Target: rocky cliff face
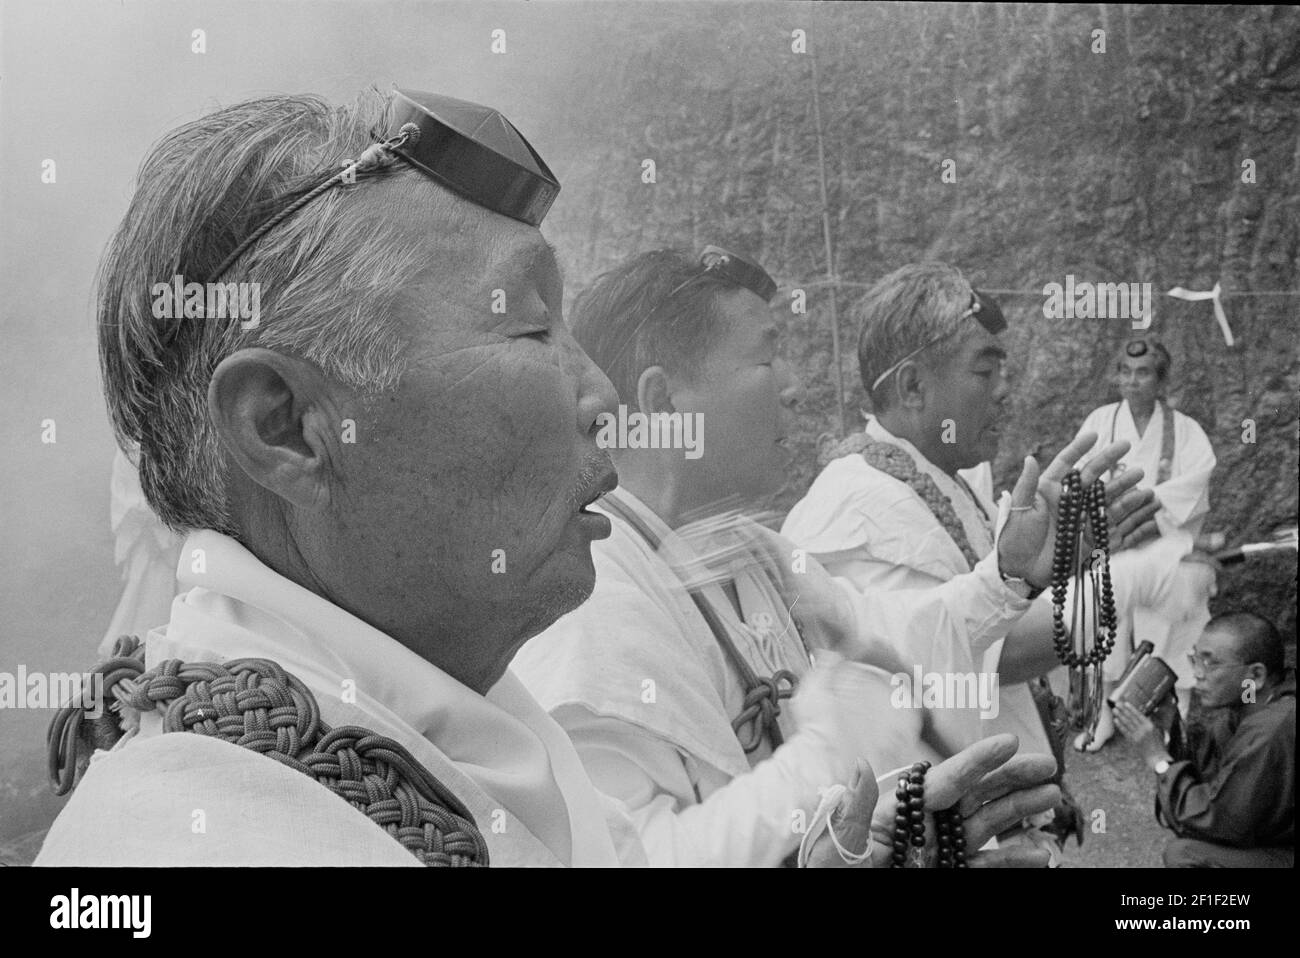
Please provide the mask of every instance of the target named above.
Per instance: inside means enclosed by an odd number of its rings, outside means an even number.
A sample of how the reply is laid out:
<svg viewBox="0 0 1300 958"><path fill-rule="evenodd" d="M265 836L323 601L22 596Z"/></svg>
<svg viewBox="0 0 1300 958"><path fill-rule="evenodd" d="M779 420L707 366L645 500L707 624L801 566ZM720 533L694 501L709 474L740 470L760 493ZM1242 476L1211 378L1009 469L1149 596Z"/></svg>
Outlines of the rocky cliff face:
<svg viewBox="0 0 1300 958"><path fill-rule="evenodd" d="M1089 410L1118 397L1109 378L1116 346L1131 332L1128 319L1044 319L1042 287L1050 281L1151 282L1155 301L1154 325L1174 355L1171 402L1204 425L1218 456L1208 531L1223 531L1231 544L1262 537L1297 515L1297 390L1300 386L1300 295L1279 293L1300 290L1300 13L1293 9L1159 6L753 6L655 4L588 11L602 33L640 37L637 54L620 42L589 50L564 86L581 93L539 107L554 120L543 137L566 186L549 226L569 266L571 291L627 254L660 245L729 244L757 255L783 286L807 290L808 313L793 316L785 290L773 310L785 318L787 351L809 384L800 463L784 502L792 503L812 479L817 435L839 430L830 330L834 295L849 429L863 404L849 307L868 283L906 262L933 257L960 266L977 286L1016 291L1001 296L1009 321L1014 423L1005 433L995 473L1007 485L1024 453L1062 446ZM1221 577L1218 604L1260 609L1295 633L1295 559L1288 557L1239 566ZM1237 345L1227 349L1209 304L1165 297L1171 286L1207 291L1218 281ZM815 55L834 265L826 265L813 87ZM793 52L798 30L806 31L808 53ZM645 159L655 163L655 183L642 182ZM942 181L947 159L956 182Z"/></svg>

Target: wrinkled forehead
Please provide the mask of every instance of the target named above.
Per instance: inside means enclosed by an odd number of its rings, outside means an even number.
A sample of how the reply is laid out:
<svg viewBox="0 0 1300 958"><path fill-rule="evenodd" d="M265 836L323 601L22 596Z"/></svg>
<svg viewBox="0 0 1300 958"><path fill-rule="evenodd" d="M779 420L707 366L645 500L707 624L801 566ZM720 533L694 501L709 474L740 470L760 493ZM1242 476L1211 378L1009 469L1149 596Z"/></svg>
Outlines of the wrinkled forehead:
<svg viewBox="0 0 1300 958"><path fill-rule="evenodd" d="M537 297L548 303L561 294L561 277L553 248L545 241L539 229L478 206L412 175L392 184L378 213L410 248L413 265L405 291L426 303L437 302L473 307L473 312L499 316L514 304Z"/></svg>
<svg viewBox="0 0 1300 958"><path fill-rule="evenodd" d="M503 223L489 246L489 254L484 273L484 279L504 291L528 297L535 293L548 306L558 307L562 291L562 276L555 249L542 235L538 229L513 222Z"/></svg>

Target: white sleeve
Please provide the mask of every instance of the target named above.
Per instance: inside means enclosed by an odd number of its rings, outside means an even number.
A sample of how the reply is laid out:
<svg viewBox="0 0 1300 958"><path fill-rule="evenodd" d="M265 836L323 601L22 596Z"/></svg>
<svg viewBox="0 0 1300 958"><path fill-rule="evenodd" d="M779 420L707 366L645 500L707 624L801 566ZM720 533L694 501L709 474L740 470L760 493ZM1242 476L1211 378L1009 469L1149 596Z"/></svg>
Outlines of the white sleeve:
<svg viewBox="0 0 1300 958"><path fill-rule="evenodd" d="M1175 468L1170 479L1152 487L1162 507L1156 519L1163 535L1208 511L1208 488L1210 476L1217 461L1212 447L1200 425L1187 418L1184 434L1180 437L1175 453Z"/></svg>
<svg viewBox="0 0 1300 958"><path fill-rule="evenodd" d="M890 591L873 588L862 589L848 577L834 579L851 606L858 652L853 657L863 660L902 667L909 672L914 665L920 665L923 671L977 671L975 664L981 662L991 646L1002 640L1031 604L1007 588L999 575L995 549L970 572L927 587Z"/></svg>
<svg viewBox="0 0 1300 958"><path fill-rule="evenodd" d="M682 751L627 721L600 716L580 705L563 706L552 713L571 739L595 788L625 805L652 866L722 867L772 867L795 850L824 790L849 779L859 758L870 758L874 744L889 737L880 730L882 673L854 663L841 661L807 672L790 706L799 730L749 771L729 779L718 771L698 767L693 775Z"/></svg>
<svg viewBox="0 0 1300 958"><path fill-rule="evenodd" d="M568 732L595 787L624 803L639 834L651 867L773 867L797 848L800 834L795 830L797 809L809 820L819 800L818 790L836 783L840 777L834 749L811 734L797 733L748 774L738 776L697 803L678 796L694 791L683 754L665 742L623 721L597 716L576 705L556 714Z"/></svg>

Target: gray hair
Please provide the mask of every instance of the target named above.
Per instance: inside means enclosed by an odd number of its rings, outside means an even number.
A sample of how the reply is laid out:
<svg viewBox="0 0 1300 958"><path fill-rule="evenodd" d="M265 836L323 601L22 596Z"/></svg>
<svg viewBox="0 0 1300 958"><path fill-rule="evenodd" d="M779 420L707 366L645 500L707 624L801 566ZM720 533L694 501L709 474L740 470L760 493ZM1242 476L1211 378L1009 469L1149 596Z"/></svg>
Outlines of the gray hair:
<svg viewBox="0 0 1300 958"><path fill-rule="evenodd" d="M371 128L388 129L390 98L371 90L350 107L334 108L314 96L276 96L239 103L187 124L167 135L143 162L134 197L105 254L98 277L97 315L101 369L110 416L120 446L138 443L140 483L153 510L173 530L205 528L235 535L223 475L224 453L207 409L207 389L216 366L237 349L256 345L292 354L318 365L329 376L370 396L395 387L404 369L405 339L390 319L403 284L420 263L419 245L383 223L365 203L366 184L329 190L271 230L226 271L221 281L259 283L260 325L246 329L231 319L155 319L152 287L180 274L186 282L216 281L211 272L266 215L271 202L317 182L323 170L335 171L373 142Z"/></svg>
<svg viewBox="0 0 1300 958"><path fill-rule="evenodd" d="M901 267L875 283L854 306L852 313L859 323L858 360L864 389L868 391L873 408L879 411L889 408L894 394L892 376L873 390L871 385L897 362L931 344L924 352L931 369L940 366L959 351L967 333L974 333L979 328L965 317L972 297L972 287L957 268L939 262L924 262Z"/></svg>

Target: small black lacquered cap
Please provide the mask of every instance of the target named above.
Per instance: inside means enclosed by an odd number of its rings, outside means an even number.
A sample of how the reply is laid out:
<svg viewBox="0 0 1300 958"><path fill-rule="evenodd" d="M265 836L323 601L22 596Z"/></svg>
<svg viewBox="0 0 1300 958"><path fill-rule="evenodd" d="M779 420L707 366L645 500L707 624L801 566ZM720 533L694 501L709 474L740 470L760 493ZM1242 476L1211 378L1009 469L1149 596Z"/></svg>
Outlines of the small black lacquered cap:
<svg viewBox="0 0 1300 958"><path fill-rule="evenodd" d="M721 274L734 284L750 290L766 302L770 301L778 288L776 283L764 269L756 263L716 246L709 245L703 249L700 259L706 271Z"/></svg>
<svg viewBox="0 0 1300 958"><path fill-rule="evenodd" d="M972 298L972 307L974 318L990 333L996 335L1007 329L1008 324L999 304L989 294L974 290Z"/></svg>
<svg viewBox="0 0 1300 958"><path fill-rule="evenodd" d="M394 153L442 185L482 207L534 226L540 225L559 192L560 185L543 160L522 135L502 114L491 108L442 95L395 88L396 110L391 136L406 123L414 123L421 131L416 144L395 149Z"/></svg>

